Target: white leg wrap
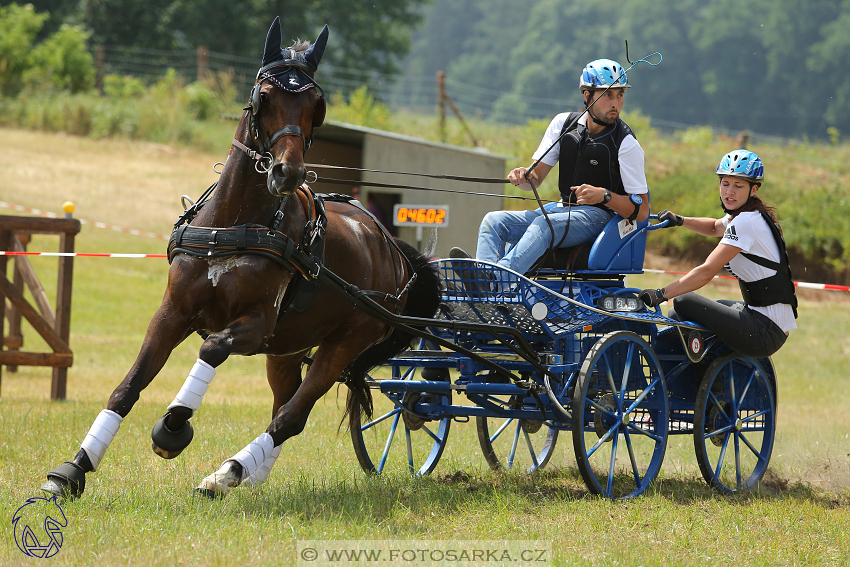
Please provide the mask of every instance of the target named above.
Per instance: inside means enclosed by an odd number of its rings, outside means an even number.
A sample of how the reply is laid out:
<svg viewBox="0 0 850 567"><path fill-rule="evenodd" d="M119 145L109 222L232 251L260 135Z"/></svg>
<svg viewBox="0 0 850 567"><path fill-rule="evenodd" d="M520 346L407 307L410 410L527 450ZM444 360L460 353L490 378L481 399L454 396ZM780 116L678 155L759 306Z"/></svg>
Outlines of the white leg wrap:
<svg viewBox="0 0 850 567"><path fill-rule="evenodd" d="M215 368L198 358L195 364L173 402L168 407L168 409L178 406L188 407L194 411L198 410L201 402L216 372Z"/></svg>
<svg viewBox="0 0 850 567"><path fill-rule="evenodd" d="M275 447L272 437L267 433L263 433L229 460L237 461L243 468L242 480L248 478L264 464L267 459L271 458Z"/></svg>
<svg viewBox="0 0 850 567"><path fill-rule="evenodd" d="M264 461L262 465L258 468L249 476L243 481L248 486L258 486L266 481L282 449L283 445L281 444L273 449L271 455Z"/></svg>
<svg viewBox="0 0 850 567"><path fill-rule="evenodd" d="M118 414L110 410L104 409L99 414L95 420L88 433L81 444L81 448L84 449L92 464L94 470L96 470L105 453L118 431L123 418Z"/></svg>

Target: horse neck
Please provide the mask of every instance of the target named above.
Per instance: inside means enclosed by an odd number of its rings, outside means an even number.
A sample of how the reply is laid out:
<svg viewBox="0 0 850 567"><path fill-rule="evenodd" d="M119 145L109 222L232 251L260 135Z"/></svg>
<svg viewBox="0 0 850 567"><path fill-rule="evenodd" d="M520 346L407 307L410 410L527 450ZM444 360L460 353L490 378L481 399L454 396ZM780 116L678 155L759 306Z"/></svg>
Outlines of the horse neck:
<svg viewBox="0 0 850 567"><path fill-rule="evenodd" d="M270 195L266 183L266 174L258 173L255 168L256 161L248 156L245 152L232 145L214 193L209 202L203 207L194 224L201 226L219 227L223 228L245 224L253 224L270 225L274 216L281 203L281 198ZM234 138L248 147L256 150L256 145L249 133L248 113L246 111L240 121Z"/></svg>

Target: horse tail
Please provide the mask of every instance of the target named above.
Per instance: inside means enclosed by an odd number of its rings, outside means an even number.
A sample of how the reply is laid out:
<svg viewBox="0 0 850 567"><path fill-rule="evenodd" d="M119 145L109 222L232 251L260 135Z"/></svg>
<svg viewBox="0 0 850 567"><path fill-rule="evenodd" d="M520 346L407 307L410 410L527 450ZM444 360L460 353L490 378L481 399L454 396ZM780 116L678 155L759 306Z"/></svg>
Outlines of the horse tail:
<svg viewBox="0 0 850 567"><path fill-rule="evenodd" d="M349 388L346 409L341 424L348 415L350 428L354 426L358 407L367 417L371 417L373 408L371 392L366 383L366 374L377 366L410 347L414 336L409 333L394 329L387 338L364 351L344 369L341 378ZM441 283L438 272L429 262L429 258L417 251L414 247L398 238L394 238L395 243L410 262L417 277L408 294L403 315L422 318L430 318L434 316L439 306Z"/></svg>

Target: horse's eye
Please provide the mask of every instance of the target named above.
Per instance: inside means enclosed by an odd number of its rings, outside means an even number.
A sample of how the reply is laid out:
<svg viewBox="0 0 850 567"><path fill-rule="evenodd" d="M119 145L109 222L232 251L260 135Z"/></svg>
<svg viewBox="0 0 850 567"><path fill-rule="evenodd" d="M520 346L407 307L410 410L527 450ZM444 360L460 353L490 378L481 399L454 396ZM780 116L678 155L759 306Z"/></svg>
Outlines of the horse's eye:
<svg viewBox="0 0 850 567"><path fill-rule="evenodd" d="M268 97L267 93L263 92L261 92L260 95L261 100L265 102L266 101L268 101Z"/></svg>

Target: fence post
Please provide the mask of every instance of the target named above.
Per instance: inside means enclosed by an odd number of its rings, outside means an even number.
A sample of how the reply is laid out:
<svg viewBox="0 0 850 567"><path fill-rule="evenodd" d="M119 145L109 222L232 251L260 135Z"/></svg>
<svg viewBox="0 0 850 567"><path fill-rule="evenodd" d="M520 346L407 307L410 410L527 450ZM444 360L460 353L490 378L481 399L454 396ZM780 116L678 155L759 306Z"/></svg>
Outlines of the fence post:
<svg viewBox="0 0 850 567"><path fill-rule="evenodd" d="M95 87L101 96L104 92L104 76L105 54L105 50L104 46L98 46L96 49L96 72Z"/></svg>
<svg viewBox="0 0 850 567"><path fill-rule="evenodd" d="M438 100L437 100L439 116L439 137L440 141L445 142L446 138L445 131L445 75L444 71L437 71Z"/></svg>
<svg viewBox="0 0 850 567"><path fill-rule="evenodd" d="M196 51L197 65L197 80L202 81L207 78L208 70L208 49L204 46L198 46Z"/></svg>

